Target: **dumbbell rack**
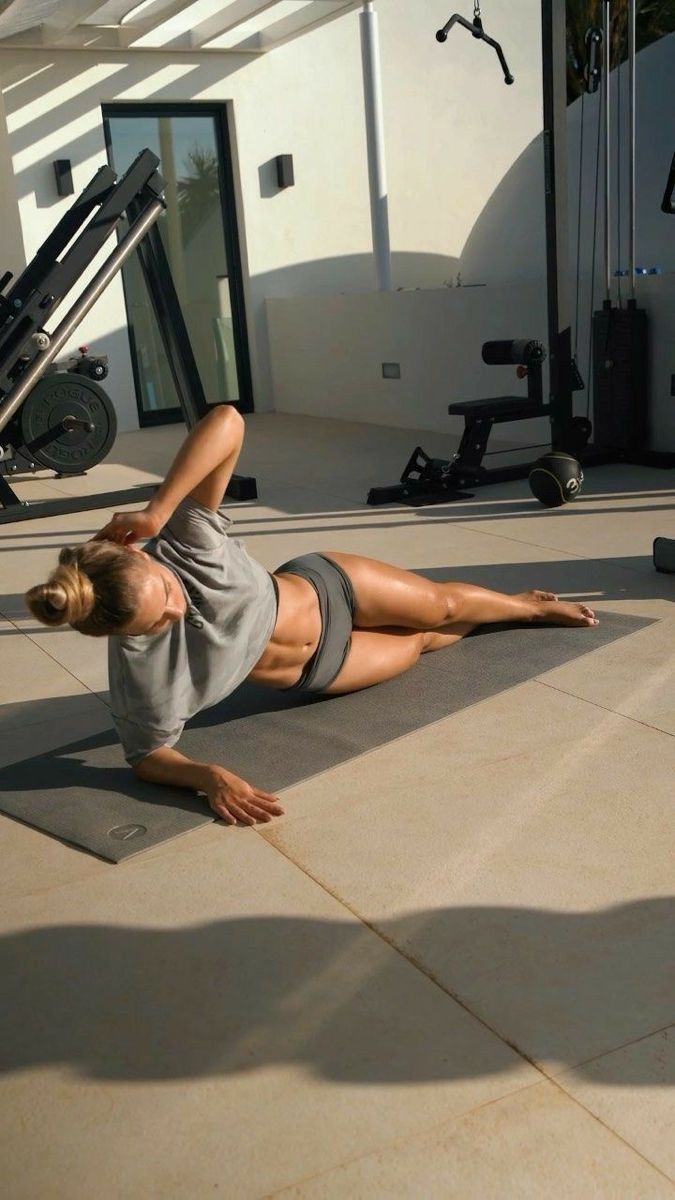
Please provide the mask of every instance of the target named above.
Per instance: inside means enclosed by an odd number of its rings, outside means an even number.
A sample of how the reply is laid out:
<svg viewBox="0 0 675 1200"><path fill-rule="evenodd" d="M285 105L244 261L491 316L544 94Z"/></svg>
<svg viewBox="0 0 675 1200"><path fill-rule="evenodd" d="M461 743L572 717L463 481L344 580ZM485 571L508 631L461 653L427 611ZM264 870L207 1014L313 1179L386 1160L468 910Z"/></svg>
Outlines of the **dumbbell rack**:
<svg viewBox="0 0 675 1200"><path fill-rule="evenodd" d="M209 410L161 238L155 223L164 208L164 181L158 172L159 160L149 149L141 151L119 182L111 167L101 167L6 294L0 296L0 524L143 501L151 498L158 485L137 486L132 489L37 502L20 501L7 480L7 474L41 469L31 455L31 443L22 445L18 418L22 407L45 371L129 256L137 251L185 422L189 430ZM62 404L54 417L45 411L36 447L58 439L79 438L91 440L89 466L101 460L99 439L105 435L96 422L102 420L100 410L65 412ZM125 217L128 226L117 245L52 333L44 327ZM226 494L236 500L257 498L256 479L233 475ZM0 294L4 292L13 275L7 272L0 281ZM72 474L87 473L78 467Z"/></svg>

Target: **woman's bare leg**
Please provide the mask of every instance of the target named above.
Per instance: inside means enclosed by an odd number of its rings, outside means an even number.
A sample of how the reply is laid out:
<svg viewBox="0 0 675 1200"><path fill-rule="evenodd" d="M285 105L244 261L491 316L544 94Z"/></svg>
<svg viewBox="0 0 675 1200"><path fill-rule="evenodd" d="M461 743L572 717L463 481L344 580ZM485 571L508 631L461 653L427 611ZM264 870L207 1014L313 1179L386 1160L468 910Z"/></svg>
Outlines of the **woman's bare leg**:
<svg viewBox="0 0 675 1200"><path fill-rule="evenodd" d="M457 623L481 624L508 621L543 621L565 625L590 626L598 624L593 612L586 604L561 601L551 592L535 590L512 595L497 592L471 584L456 582L438 582L375 559L340 552L326 551L325 556L331 558L343 568L352 582L356 603L355 627L363 629L379 629L397 627L420 630L454 629Z"/></svg>
<svg viewBox="0 0 675 1200"><path fill-rule="evenodd" d="M326 690L327 694L342 694L362 689L388 680L410 669L418 660L421 654L448 646L458 641L476 626L470 623L458 624L454 632L420 631L403 628L361 629L354 630L348 655L338 676Z"/></svg>

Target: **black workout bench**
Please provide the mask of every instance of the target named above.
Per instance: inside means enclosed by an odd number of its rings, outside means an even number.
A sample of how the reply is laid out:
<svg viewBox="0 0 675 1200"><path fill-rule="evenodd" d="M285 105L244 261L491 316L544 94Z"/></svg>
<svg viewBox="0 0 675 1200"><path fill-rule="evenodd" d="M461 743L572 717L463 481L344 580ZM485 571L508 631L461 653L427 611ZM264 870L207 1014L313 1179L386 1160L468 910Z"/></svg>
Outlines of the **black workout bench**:
<svg viewBox="0 0 675 1200"><path fill-rule="evenodd" d="M449 415L464 416L464 431L457 451L451 460L431 459L420 446L416 447L403 473L399 484L371 489L368 496L368 504L375 505L398 502L417 506L471 497L460 489L527 477L531 464L486 468L481 464L485 455L505 453L509 451L488 451L487 446L493 425L545 416L551 411L543 399L542 366L547 352L541 342L531 340L486 341L482 348L482 359L488 365L516 365L519 378L527 378L527 395L485 398L453 403L448 406ZM518 449L532 449L541 447L526 446Z"/></svg>

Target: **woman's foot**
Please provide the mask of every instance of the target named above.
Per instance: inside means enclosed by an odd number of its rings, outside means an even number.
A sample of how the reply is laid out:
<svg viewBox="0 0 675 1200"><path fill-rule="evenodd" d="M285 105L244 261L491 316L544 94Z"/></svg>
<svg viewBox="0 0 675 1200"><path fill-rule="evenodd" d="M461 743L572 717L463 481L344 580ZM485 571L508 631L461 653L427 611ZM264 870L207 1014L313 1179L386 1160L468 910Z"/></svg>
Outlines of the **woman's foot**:
<svg viewBox="0 0 675 1200"><path fill-rule="evenodd" d="M520 594L520 598L527 603L530 613L530 619L536 621L569 626L596 626L599 622L592 609L586 604L574 602L560 601L554 593L536 589Z"/></svg>

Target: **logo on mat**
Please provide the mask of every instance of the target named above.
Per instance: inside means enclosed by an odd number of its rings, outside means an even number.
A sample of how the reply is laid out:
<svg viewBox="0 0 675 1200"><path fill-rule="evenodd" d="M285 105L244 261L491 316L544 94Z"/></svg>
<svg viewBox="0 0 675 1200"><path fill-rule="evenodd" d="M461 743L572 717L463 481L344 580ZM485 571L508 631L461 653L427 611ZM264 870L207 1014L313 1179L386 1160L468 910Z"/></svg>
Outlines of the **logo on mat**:
<svg viewBox="0 0 675 1200"><path fill-rule="evenodd" d="M110 830L108 836L117 840L126 841L143 836L147 833L147 827L139 824L128 824L114 827Z"/></svg>

